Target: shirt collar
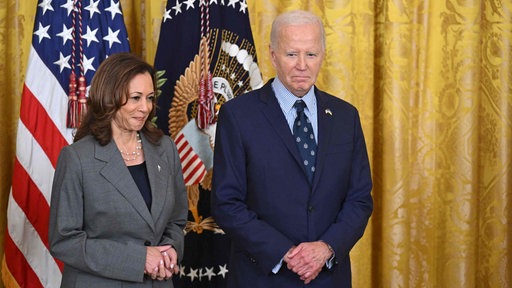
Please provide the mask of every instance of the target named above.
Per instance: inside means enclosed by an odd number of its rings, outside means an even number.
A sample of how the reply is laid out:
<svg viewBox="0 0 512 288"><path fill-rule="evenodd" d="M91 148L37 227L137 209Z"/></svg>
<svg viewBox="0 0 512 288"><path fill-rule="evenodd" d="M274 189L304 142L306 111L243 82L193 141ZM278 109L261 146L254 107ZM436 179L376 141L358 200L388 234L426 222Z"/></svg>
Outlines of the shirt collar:
<svg viewBox="0 0 512 288"><path fill-rule="evenodd" d="M287 112L293 109L293 106L297 100L302 99L305 103L308 110L312 113L316 114L316 99L314 91L314 86L312 86L308 92L302 97L298 97L291 93L282 83L277 76L276 76L273 82L272 81L272 86L276 95L278 101L283 110Z"/></svg>

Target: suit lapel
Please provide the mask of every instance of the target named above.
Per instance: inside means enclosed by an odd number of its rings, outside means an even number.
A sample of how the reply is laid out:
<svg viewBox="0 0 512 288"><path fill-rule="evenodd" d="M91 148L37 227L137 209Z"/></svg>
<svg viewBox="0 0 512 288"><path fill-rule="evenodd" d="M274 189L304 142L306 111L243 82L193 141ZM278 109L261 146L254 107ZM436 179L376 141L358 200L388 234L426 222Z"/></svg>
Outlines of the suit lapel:
<svg viewBox="0 0 512 288"><path fill-rule="evenodd" d="M100 174L112 184L116 188L119 193L123 195L130 204L154 231L154 222L148 209L137 186L123 160L113 140L109 144L102 146L96 142L95 147L95 157L100 160L106 162L105 166L101 169Z"/></svg>
<svg viewBox="0 0 512 288"><path fill-rule="evenodd" d="M317 150L316 169L313 181L313 190L318 183L323 171L325 159L328 149L330 141L330 137L332 134L332 123L333 117L331 109L328 105L328 99L325 94L321 91L315 88L315 93L317 101L317 110L318 132L318 143Z"/></svg>
<svg viewBox="0 0 512 288"><path fill-rule="evenodd" d="M270 84L273 81L269 81L261 90L260 97L261 101L265 104L262 108L262 112L265 116L270 124L279 136L297 163L302 169L302 163L301 157L298 151L290 130L284 115L280 107L274 92Z"/></svg>
<svg viewBox="0 0 512 288"><path fill-rule="evenodd" d="M164 150L160 146L156 146L147 141L147 140L143 134L141 134L142 141L146 164L150 184L152 193L152 202L151 213L155 222L163 210L165 201L167 183L168 178L171 173L168 163L165 160Z"/></svg>

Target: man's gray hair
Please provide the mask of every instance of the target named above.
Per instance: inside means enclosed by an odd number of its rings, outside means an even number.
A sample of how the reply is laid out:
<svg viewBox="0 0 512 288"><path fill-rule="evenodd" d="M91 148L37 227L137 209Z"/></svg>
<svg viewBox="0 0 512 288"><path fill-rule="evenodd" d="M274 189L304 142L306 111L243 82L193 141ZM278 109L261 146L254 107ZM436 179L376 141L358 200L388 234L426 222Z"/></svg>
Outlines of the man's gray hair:
<svg viewBox="0 0 512 288"><path fill-rule="evenodd" d="M270 39L270 48L275 49L278 43L279 39L279 31L282 27L290 25L316 24L320 27L322 44L322 48L324 51L326 47L325 40L325 33L322 21L319 17L312 13L308 11L300 10L293 10L281 14L275 18L272 24Z"/></svg>

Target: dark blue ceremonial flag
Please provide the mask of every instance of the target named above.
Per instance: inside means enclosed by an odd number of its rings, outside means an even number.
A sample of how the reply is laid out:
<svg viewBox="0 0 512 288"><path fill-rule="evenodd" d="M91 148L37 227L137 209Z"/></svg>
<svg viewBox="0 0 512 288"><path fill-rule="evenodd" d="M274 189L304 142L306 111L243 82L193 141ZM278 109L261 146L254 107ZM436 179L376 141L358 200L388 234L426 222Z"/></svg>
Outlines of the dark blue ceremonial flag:
<svg viewBox="0 0 512 288"><path fill-rule="evenodd" d="M223 287L228 270L229 240L210 215L211 176L213 167L213 149L216 124L216 114L220 106L234 97L262 86L262 78L256 59L256 54L250 26L246 0L168 0L162 23L158 47L155 59L155 67L160 73L158 105L156 124L174 139L179 150L189 201L189 217L186 229L185 244L185 255L182 263L180 276L174 280L178 287Z"/></svg>

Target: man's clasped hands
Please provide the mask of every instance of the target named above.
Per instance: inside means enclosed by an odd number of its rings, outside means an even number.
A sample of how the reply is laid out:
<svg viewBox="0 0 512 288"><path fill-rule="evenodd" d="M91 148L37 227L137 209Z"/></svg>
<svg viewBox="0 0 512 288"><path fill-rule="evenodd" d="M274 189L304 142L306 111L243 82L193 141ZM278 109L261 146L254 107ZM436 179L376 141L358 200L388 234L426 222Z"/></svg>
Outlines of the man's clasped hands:
<svg viewBox="0 0 512 288"><path fill-rule="evenodd" d="M284 260L287 264L287 268L299 275L301 280L306 284L308 284L318 276L325 264L327 260L331 257L332 253L325 242L319 241L311 242L302 243L297 246L293 246L287 253L284 258Z"/></svg>

